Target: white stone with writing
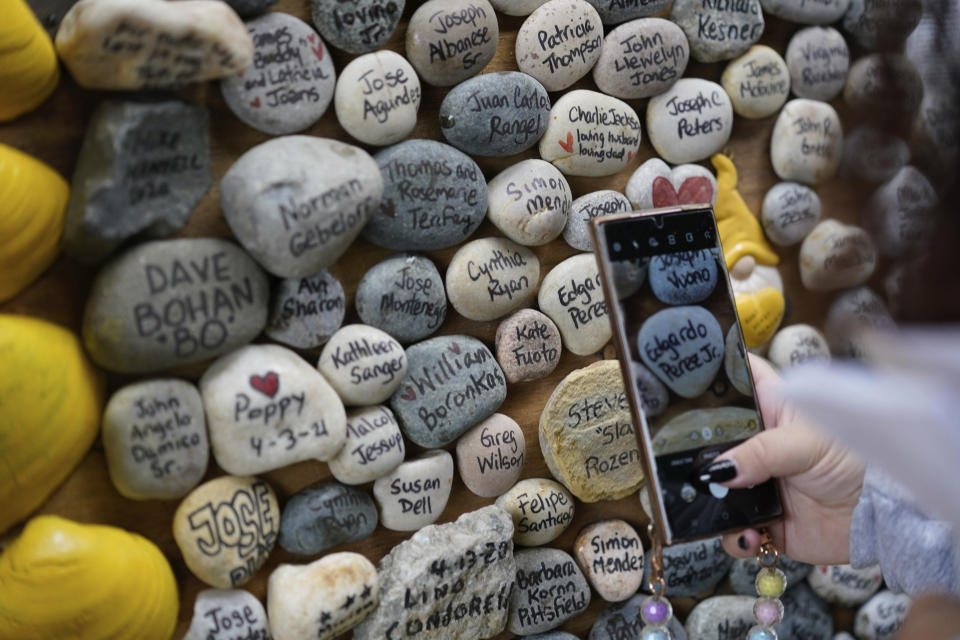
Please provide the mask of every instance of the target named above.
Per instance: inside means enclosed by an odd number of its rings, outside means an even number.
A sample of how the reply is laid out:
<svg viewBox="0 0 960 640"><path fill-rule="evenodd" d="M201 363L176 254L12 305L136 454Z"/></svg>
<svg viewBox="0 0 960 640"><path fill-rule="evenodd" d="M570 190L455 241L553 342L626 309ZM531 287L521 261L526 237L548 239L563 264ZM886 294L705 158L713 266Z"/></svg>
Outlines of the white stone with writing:
<svg viewBox="0 0 960 640"><path fill-rule="evenodd" d="M924 174L914 167L907 165L902 168L889 180L878 187L868 203L864 216L864 224L875 240L878 248L882 254L895 256L920 249L927 243L936 226L936 207L939 201L936 191Z"/></svg>
<svg viewBox="0 0 960 640"><path fill-rule="evenodd" d="M636 593L641 584L644 571L644 551L642 542L634 527L622 520L604 520L584 527L574 542L574 557L589 581L600 597L609 602L618 602L628 599Z"/></svg>
<svg viewBox="0 0 960 640"><path fill-rule="evenodd" d="M249 475L272 470L308 459L329 460L338 453L346 441L345 412L339 397L323 376L293 351L277 345L251 345L237 350L215 361L204 374L199 385L206 412L213 454L220 467L233 475Z"/></svg>
<svg viewBox="0 0 960 640"><path fill-rule="evenodd" d="M513 591L507 628L512 634L527 635L546 631L555 628L584 611L591 601L590 587L573 558L565 551L549 548L520 549L514 553L516 564L516 583Z"/></svg>
<svg viewBox="0 0 960 640"><path fill-rule="evenodd" d="M688 615L685 626L688 637L700 640L727 640L737 638L746 638L749 631L755 624L753 613L753 608L756 601L755 597L736 595L722 595L708 598L699 602ZM668 587L667 594L671 593Z"/></svg>
<svg viewBox="0 0 960 640"><path fill-rule="evenodd" d="M636 99L654 96L670 88L683 74L686 69L689 57L689 47L686 35L675 23L661 18L644 18L624 23L609 32L604 41L599 59L593 69L593 79L602 92L624 99Z"/></svg>
<svg viewBox="0 0 960 640"><path fill-rule="evenodd" d="M387 49L363 55L352 60L341 72L334 96L335 111L340 125L353 137L363 143L378 146L392 144L407 137L416 124L422 93L419 78L410 63L400 55Z"/></svg>
<svg viewBox="0 0 960 640"><path fill-rule="evenodd" d="M832 27L822 27L816 26L803 29L794 34L787 46L785 57L790 74L792 92L798 97L817 100L830 101L843 90L850 62L850 54L846 42L841 33Z"/></svg>
<svg viewBox="0 0 960 640"><path fill-rule="evenodd" d="M326 270L308 277L284 279L277 283L272 292L269 316L264 333L272 339L300 349L312 349L322 346L341 327L346 311L346 302L343 288L340 282Z"/></svg>
<svg viewBox="0 0 960 640"><path fill-rule="evenodd" d="M288 278L309 276L334 263L358 235L378 205L383 191L383 183L379 169L371 156L360 148L329 139L306 136L287 136L274 139L254 147L242 155L227 172L220 184L220 203L229 226L245 249L272 274Z"/></svg>
<svg viewBox="0 0 960 640"><path fill-rule="evenodd" d="M858 226L845 224L833 219L828 219L818 224L804 240L799 255L801 281L806 288L812 291L829 291L854 287L865 283L874 272L878 259L876 248L868 233Z"/></svg>
<svg viewBox="0 0 960 640"><path fill-rule="evenodd" d="M818 0L814 2L798 2L794 0L760 0L762 7L765 12L787 21L803 24L830 24L840 19L849 6L851 0Z"/></svg>
<svg viewBox="0 0 960 640"><path fill-rule="evenodd" d="M380 522L385 528L395 531L413 531L435 522L441 515L448 501L453 482L454 462L449 452L439 449L428 451L418 458L404 462L388 475L380 477L374 482L373 493L380 510Z"/></svg>
<svg viewBox="0 0 960 640"><path fill-rule="evenodd" d="M209 457L209 446L201 396L194 385L177 379L154 379L128 385L114 392L107 403L102 420L102 438L110 477L118 492L130 499L170 499L182 497L201 481L206 471Z"/></svg>
<svg viewBox="0 0 960 640"><path fill-rule="evenodd" d="M639 210L684 204L715 204L717 195L717 186L716 179L711 171L700 165L694 164L682 164L672 168L659 158L653 157L646 161L632 173L625 189L625 193L635 209Z"/></svg>
<svg viewBox="0 0 960 640"><path fill-rule="evenodd" d="M493 8L487 0L428 0L415 11L407 24L406 41L406 56L415 68L423 81L429 84L442 87L454 85L481 72L494 57L499 39L498 21Z"/></svg>
<svg viewBox="0 0 960 640"><path fill-rule="evenodd" d="M585 194L574 200L571 206L566 225L563 230L563 238L572 248L586 252L593 251L593 242L588 229L591 219L632 211L632 205L625 195L617 191L611 190L600 190Z"/></svg>
<svg viewBox="0 0 960 640"><path fill-rule="evenodd" d="M799 242L809 234L820 220L821 212L821 201L816 192L808 186L793 182L779 182L769 189L764 197L761 212L761 221L767 237L774 243L780 246L790 246Z"/></svg>
<svg viewBox="0 0 960 640"><path fill-rule="evenodd" d="M734 111L741 116L754 119L767 117L777 112L786 101L790 91L791 79L787 65L783 58L773 49L764 45L754 45L746 53L730 62L725 68L721 78L722 85L730 97Z"/></svg>
<svg viewBox="0 0 960 640"><path fill-rule="evenodd" d="M544 160L528 159L511 166L497 174L488 184L488 219L511 240L524 246L538 246L548 243L561 234L567 222L572 202L572 194L569 184L559 169Z"/></svg>
<svg viewBox="0 0 960 640"><path fill-rule="evenodd" d="M760 0L674 0L669 16L670 20L677 23L686 34L690 44L691 53L698 62L707 63L733 59L742 54L759 40L764 33L765 23Z"/></svg>
<svg viewBox="0 0 960 640"><path fill-rule="evenodd" d="M698 303L709 297L716 287L720 274L717 263L718 255L714 250L702 249L653 255L648 268L650 287L657 299L666 304L677 305Z"/></svg>
<svg viewBox="0 0 960 640"><path fill-rule="evenodd" d="M882 298L866 285L839 293L828 308L824 324L824 332L833 355L848 356L862 358L866 351L862 336L866 331L891 331L897 327Z"/></svg>
<svg viewBox="0 0 960 640"><path fill-rule="evenodd" d="M587 355L601 350L611 338L612 332L608 317L595 256L591 254L580 254L567 259L555 266L543 279L538 294L538 307L555 322L560 332L564 346L575 355Z"/></svg>
<svg viewBox="0 0 960 640"><path fill-rule="evenodd" d="M270 636L268 620L263 606L257 598L247 591L238 589L206 589L198 593L193 608L193 617L186 634L182 640L235 640L239 638L254 640L269 640Z"/></svg>
<svg viewBox="0 0 960 640"><path fill-rule="evenodd" d="M872 182L882 182L890 179L910 161L912 153L910 147L904 139L887 131L868 125L861 125L845 136L842 169L843 174L857 179Z"/></svg>
<svg viewBox="0 0 960 640"><path fill-rule="evenodd" d="M882 584L883 576L879 564L858 569L848 565L819 565L814 567L807 577L807 581L815 593L830 604L838 604L845 607L851 607L864 603L875 593L879 590Z"/></svg>
<svg viewBox="0 0 960 640"><path fill-rule="evenodd" d="M515 54L519 70L534 77L549 91L559 91L569 87L588 73L600 57L603 40L603 26L599 15L594 7L584 0L550 0L532 12L518 30L515 46Z"/></svg>
<svg viewBox="0 0 960 640"><path fill-rule="evenodd" d="M347 413L346 422L347 439L344 446L336 457L328 462L331 473L340 482L351 485L362 484L373 481L391 472L405 459L405 446L399 426L392 412L387 407L377 405L355 409Z"/></svg>
<svg viewBox="0 0 960 640"><path fill-rule="evenodd" d="M733 124L733 110L731 101L723 87L714 82L697 78L685 78L678 81L668 91L649 99L646 115L647 132L653 147L663 159L674 164L695 162L706 158L722 149L731 136Z"/></svg>
<svg viewBox="0 0 960 640"><path fill-rule="evenodd" d="M469 319L482 322L497 319L526 304L535 297L539 276L539 259L530 249L503 238L493 238L475 240L463 245L454 255L446 271L446 289L450 303L457 312Z"/></svg>
<svg viewBox="0 0 960 640"><path fill-rule="evenodd" d="M539 152L542 158L554 165L567 175L580 176L605 176L617 173L626 167L638 152L641 139L641 127L639 118L633 108L625 102L598 92L586 90L576 90L565 93L552 107L549 124L539 144Z"/></svg>
<svg viewBox="0 0 960 640"><path fill-rule="evenodd" d="M905 594L885 590L878 593L870 600L861 607L857 613L854 624L854 633L859 640L892 640L897 637L898 633L905 621L912 604L911 598Z"/></svg>
<svg viewBox="0 0 960 640"><path fill-rule="evenodd" d="M723 363L724 335L721 327L714 316L705 308L694 305L668 308L654 314L645 321L637 335L637 349L641 359L672 391L685 398L696 398L710 387Z"/></svg>
<svg viewBox="0 0 960 640"><path fill-rule="evenodd" d="M843 131L839 118L834 108L825 102L803 99L794 99L785 105L775 123L771 140L770 153L774 171L781 180L798 182L811 185L822 183L834 177L840 165L843 148Z"/></svg>
<svg viewBox="0 0 960 640"><path fill-rule="evenodd" d="M574 498L564 486L553 480L541 478L528 478L517 483L497 499L496 505L512 516L514 527L514 542L518 545L526 547L540 546L551 542L563 533L573 521L575 506Z"/></svg>
<svg viewBox="0 0 960 640"><path fill-rule="evenodd" d="M508 16L527 16L548 0L490 0L495 9Z"/></svg>
<svg viewBox="0 0 960 640"><path fill-rule="evenodd" d="M336 81L335 69L328 50L319 35L306 23L291 15L279 12L271 12L247 22L246 27L254 42L253 64L240 73L225 77L220 84L221 93L227 105L236 116L251 127L273 135L284 135L302 131L313 125L326 111L332 98Z"/></svg>
<svg viewBox="0 0 960 640"><path fill-rule="evenodd" d="M425 256L409 254L396 254L370 268L361 278L356 291L356 307L358 315L364 323L382 329L404 344L426 338L438 329L446 318L447 302L443 280L433 262Z"/></svg>
<svg viewBox="0 0 960 640"><path fill-rule="evenodd" d="M405 8L406 0L353 0L349 2L343 2L327 0L311 0L310 4L312 21L328 43L332 46L352 54L362 54L382 48L388 41L398 25Z"/></svg>
<svg viewBox="0 0 960 640"><path fill-rule="evenodd" d="M392 337L382 330L363 324L345 325L331 337L321 353L317 366L319 371L336 391L345 405L351 406L376 404L386 401L398 387L407 373L407 361L403 347Z"/></svg>
<svg viewBox="0 0 960 640"><path fill-rule="evenodd" d="M771 341L767 355L768 359L782 371L792 367L809 363L828 363L831 358L829 346L824 335L813 326L806 324L794 324L781 329L776 333Z"/></svg>
<svg viewBox="0 0 960 640"><path fill-rule="evenodd" d="M523 431L513 419L503 414L495 413L468 430L457 442L456 451L457 466L461 479L470 491L481 497L498 497L514 485L523 469L525 458L526 443Z"/></svg>
<svg viewBox="0 0 960 640"><path fill-rule="evenodd" d="M509 384L539 379L550 374L559 363L562 344L559 330L554 322L546 315L533 309L521 309L501 322L497 329L495 340L496 357Z"/></svg>

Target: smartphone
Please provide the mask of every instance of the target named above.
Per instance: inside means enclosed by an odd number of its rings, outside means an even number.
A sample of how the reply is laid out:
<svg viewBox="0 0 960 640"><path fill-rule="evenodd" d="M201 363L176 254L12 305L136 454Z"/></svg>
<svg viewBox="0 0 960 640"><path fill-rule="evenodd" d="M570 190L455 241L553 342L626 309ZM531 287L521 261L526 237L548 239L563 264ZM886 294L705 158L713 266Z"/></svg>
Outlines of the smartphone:
<svg viewBox="0 0 960 640"><path fill-rule="evenodd" d="M729 531L766 525L783 517L779 487L774 479L745 489L728 489L716 483L706 484L700 480L701 470L721 453L764 429L712 208L698 205L665 208L593 219L591 231L617 350L632 412L648 489L654 527L665 545L711 537Z"/></svg>

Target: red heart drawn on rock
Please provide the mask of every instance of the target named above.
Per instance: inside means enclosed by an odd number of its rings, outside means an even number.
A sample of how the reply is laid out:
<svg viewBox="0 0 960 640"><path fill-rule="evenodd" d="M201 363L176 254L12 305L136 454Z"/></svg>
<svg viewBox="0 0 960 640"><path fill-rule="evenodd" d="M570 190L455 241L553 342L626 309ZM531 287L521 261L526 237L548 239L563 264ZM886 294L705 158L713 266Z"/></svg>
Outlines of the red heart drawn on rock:
<svg viewBox="0 0 960 640"><path fill-rule="evenodd" d="M311 51L313 52L317 59L322 61L324 53L323 52L324 48L322 44L318 45L320 46L315 47L311 47Z"/></svg>
<svg viewBox="0 0 960 640"><path fill-rule="evenodd" d="M558 142L561 147L568 153L572 153L573 143L573 136L571 132L567 132L566 140L559 140Z"/></svg>
<svg viewBox="0 0 960 640"><path fill-rule="evenodd" d="M627 156L628 162L632 161L634 154L632 151L628 151L627 154Z"/></svg>
<svg viewBox="0 0 960 640"><path fill-rule="evenodd" d="M270 371L264 376L252 375L249 380L250 386L256 390L272 398L277 393L279 385L279 377L276 372Z"/></svg>
<svg viewBox="0 0 960 640"><path fill-rule="evenodd" d="M447 349L455 354L459 354L461 353L461 349L459 344L455 342L454 342L449 345L448 345Z"/></svg>
<svg viewBox="0 0 960 640"><path fill-rule="evenodd" d="M412 401L416 399L416 394L413 388L409 386L407 386L404 391L404 392L400 394L400 398L407 401Z"/></svg>
<svg viewBox="0 0 960 640"><path fill-rule="evenodd" d="M708 178L701 176L687 178L681 185L677 194L678 204L694 204L711 203L713 196L713 186Z"/></svg>
<svg viewBox="0 0 960 640"><path fill-rule="evenodd" d="M658 207L673 206L678 204L678 196L671 182L666 177L658 176L653 181L651 190L653 206Z"/></svg>
<svg viewBox="0 0 960 640"><path fill-rule="evenodd" d="M822 566L820 567L821 573L826 574L828 571L829 570L827 566Z"/></svg>
<svg viewBox="0 0 960 640"><path fill-rule="evenodd" d="M316 36L316 34L312 33L307 36L308 39L311 43L315 42Z"/></svg>
<svg viewBox="0 0 960 640"><path fill-rule="evenodd" d="M259 96L254 99L254 100L250 102L250 106L254 108L260 108L261 104L261 100L260 100Z"/></svg>

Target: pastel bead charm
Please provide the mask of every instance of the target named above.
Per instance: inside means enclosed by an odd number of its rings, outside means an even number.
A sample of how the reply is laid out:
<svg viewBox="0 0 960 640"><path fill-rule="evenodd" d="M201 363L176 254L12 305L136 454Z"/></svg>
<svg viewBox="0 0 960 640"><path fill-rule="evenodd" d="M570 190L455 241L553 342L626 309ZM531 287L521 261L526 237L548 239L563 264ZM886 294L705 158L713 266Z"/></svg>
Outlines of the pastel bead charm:
<svg viewBox="0 0 960 640"><path fill-rule="evenodd" d="M641 617L646 624L655 626L664 625L668 622L672 614L672 606L666 599L657 597L651 597L642 605L641 612Z"/></svg>
<svg viewBox="0 0 960 640"><path fill-rule="evenodd" d="M784 608L782 603L777 599L765 597L757 598L753 611L755 619L759 625L771 627L776 625L783 619Z"/></svg>
<svg viewBox="0 0 960 640"><path fill-rule="evenodd" d="M641 633L640 640L672 640L671 632L667 628L653 627L645 627Z"/></svg>
<svg viewBox="0 0 960 640"><path fill-rule="evenodd" d="M776 632L772 629L756 626L751 628L747 636L747 640L777 640L778 638Z"/></svg>
<svg viewBox="0 0 960 640"><path fill-rule="evenodd" d="M786 575L780 570L772 567L763 569L757 574L756 581L757 592L761 596L769 598L778 598L786 591Z"/></svg>
<svg viewBox="0 0 960 640"><path fill-rule="evenodd" d="M44 30L25 0L9 0L3 3L3 19L0 23L0 86L3 90L0 94L0 122L11 120L38 107L55 89L59 81L59 66L52 40Z"/></svg>

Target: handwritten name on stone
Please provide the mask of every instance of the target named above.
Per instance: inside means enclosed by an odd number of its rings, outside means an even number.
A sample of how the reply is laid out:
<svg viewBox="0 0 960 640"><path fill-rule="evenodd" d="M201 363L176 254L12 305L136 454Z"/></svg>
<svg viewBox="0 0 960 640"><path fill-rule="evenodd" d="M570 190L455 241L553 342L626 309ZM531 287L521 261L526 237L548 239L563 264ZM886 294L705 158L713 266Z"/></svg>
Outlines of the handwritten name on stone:
<svg viewBox="0 0 960 640"><path fill-rule="evenodd" d="M760 39L764 31L765 23L759 0L675 0L672 6L669 19L679 25L688 38L692 55L699 62L707 63L733 59L742 54Z"/></svg>
<svg viewBox="0 0 960 640"><path fill-rule="evenodd" d="M570 555L558 549L538 548L518 550L514 555L516 562L516 586L512 593L508 629L513 634L528 635L555 628L585 610L590 601L590 589L582 573Z"/></svg>
<svg viewBox="0 0 960 640"><path fill-rule="evenodd" d="M764 118L777 112L787 100L791 85L790 74L786 63L774 49L763 45L754 45L746 53L730 62L724 70L721 80L722 85L730 97L734 111L739 115L748 118Z"/></svg>
<svg viewBox="0 0 960 640"><path fill-rule="evenodd" d="M479 73L494 56L499 38L498 22L493 8L487 0L430 0L418 8L411 17L407 28L406 49L407 57L425 82L437 86L451 86Z"/></svg>
<svg viewBox="0 0 960 640"><path fill-rule="evenodd" d="M374 496L380 507L381 522L384 527L396 531L413 531L430 524L438 519L446 506L452 486L454 467L452 455L443 450L431 450L419 458L402 463L391 473L376 480L373 489Z"/></svg>
<svg viewBox="0 0 960 640"><path fill-rule="evenodd" d="M582 530L574 543L574 555L579 565L594 588L603 599L610 602L619 602L627 599L639 589L643 577L644 557L643 545L635 529L623 520L606 520L590 524Z"/></svg>
<svg viewBox="0 0 960 640"><path fill-rule="evenodd" d="M321 353L317 368L333 387L346 405L370 405L385 401L392 395L406 374L407 362L403 347L391 336L377 328L353 323L342 328L334 334Z"/></svg>
<svg viewBox="0 0 960 640"><path fill-rule="evenodd" d="M662 381L676 393L686 398L694 398L703 393L712 383L723 362L724 335L718 322L710 312L700 306L684 306L666 309L658 312L646 320L638 333L637 346L640 358Z"/></svg>
<svg viewBox="0 0 960 640"><path fill-rule="evenodd" d="M695 162L706 158L721 149L729 139L732 132L733 110L730 99L723 87L710 81L694 78L685 78L676 82L670 89L650 99L647 108L647 131L651 143L663 159L674 164Z"/></svg>
<svg viewBox="0 0 960 640"><path fill-rule="evenodd" d="M269 640L271 636L265 610L259 600L250 593L244 590L206 589L199 593L194 604L193 615L190 626L183 640Z"/></svg>
<svg viewBox="0 0 960 640"><path fill-rule="evenodd" d="M832 27L808 27L797 32L791 39L787 47L785 58L790 74L792 91L797 97L826 101L832 100L843 90L850 62L850 54L847 44L840 32Z"/></svg>
<svg viewBox="0 0 960 640"><path fill-rule="evenodd" d="M376 505L368 493L362 489L333 482L328 482L309 486L290 497L283 509L278 542L282 548L292 553L304 555L314 555L343 543L360 541L372 534L378 522Z"/></svg>
<svg viewBox="0 0 960 640"><path fill-rule="evenodd" d="M522 430L514 420L503 414L496 413L469 429L458 441L456 449L457 465L461 479L470 491L482 497L496 497L501 495L514 485L524 466L526 442Z"/></svg>
<svg viewBox="0 0 960 640"><path fill-rule="evenodd" d="M520 481L497 499L496 505L512 516L514 523L514 542L525 547L539 546L551 542L564 532L573 520L575 507L573 496L564 486L552 480L539 478L531 478Z"/></svg>
<svg viewBox="0 0 960 640"><path fill-rule="evenodd" d="M547 315L532 309L521 309L502 322L498 327L495 342L496 357L508 382L514 383L542 378L554 370L559 362L562 343L559 330L554 322Z"/></svg>
<svg viewBox="0 0 960 640"><path fill-rule="evenodd" d="M515 51L518 68L536 79L549 91L559 91L567 88L587 74L599 58L603 39L603 25L595 8L583 0L560 0L547 7L541 6L532 12L518 30Z"/></svg>
<svg viewBox="0 0 960 640"><path fill-rule="evenodd" d="M352 54L362 54L379 49L386 43L398 24L405 7L405 0L354 0L350 2L328 2L317 0L310 2L312 20L326 41L332 46Z"/></svg>
<svg viewBox="0 0 960 640"><path fill-rule="evenodd" d="M427 337L439 328L446 316L447 302L443 281L436 267L428 257L409 254L399 254L380 262L363 275L357 288L356 305L358 315L364 323L384 330L402 343L413 342Z"/></svg>
<svg viewBox="0 0 960 640"><path fill-rule="evenodd" d="M813 291L829 291L857 286L865 283L874 272L878 259L877 250L872 240L865 230L857 226L844 224L832 219L821 221L804 240L800 250L800 265L801 279L805 287Z"/></svg>
<svg viewBox="0 0 960 640"><path fill-rule="evenodd" d="M774 126L770 153L774 170L781 180L794 181L810 185L814 185L832 178L838 170L842 156L843 142L842 126L835 110L828 103L803 99L796 99L787 103L781 111Z"/></svg>
<svg viewBox="0 0 960 640"><path fill-rule="evenodd" d="M460 314L469 319L483 321L496 319L527 303L534 297L539 279L539 259L530 249L503 238L486 238L465 243L454 255L449 264L446 274L446 288L450 303Z"/></svg>
<svg viewBox="0 0 960 640"><path fill-rule="evenodd" d="M567 220L572 201L572 193L568 183L559 169L544 160L528 159L513 165L502 171L488 183L488 219L510 239L524 246L538 246L548 243L561 233Z"/></svg>
<svg viewBox="0 0 960 640"><path fill-rule="evenodd" d="M273 289L269 317L265 332L272 339L300 349L312 349L323 345L340 328L346 312L345 295L341 283L325 269L311 277L283 279Z"/></svg>
<svg viewBox="0 0 960 640"><path fill-rule="evenodd" d="M821 214L821 200L813 189L795 182L780 182L772 187L764 197L761 213L761 220L766 234L772 242L782 246L791 246L801 241L819 222Z"/></svg>
<svg viewBox="0 0 960 640"><path fill-rule="evenodd" d="M538 293L538 307L556 323L562 337L564 346L574 354L585 355L599 351L610 339L612 334L607 317L607 310L594 255L582 254L571 257L559 264L545 276Z"/></svg>
<svg viewBox="0 0 960 640"><path fill-rule="evenodd" d="M624 99L636 99L654 96L666 90L684 74L689 58L689 48L686 37L680 27L670 21L659 18L647 18L623 24L609 32L604 41L600 56L593 70L593 79L602 92Z"/></svg>
<svg viewBox="0 0 960 640"><path fill-rule="evenodd" d="M361 484L372 481L394 470L404 459L405 447L400 429L392 412L386 407L375 405L354 410L348 413L346 425L347 437L345 445L338 455L329 462L330 471L338 481L350 484Z"/></svg>
<svg viewBox="0 0 960 640"><path fill-rule="evenodd" d="M394 143L406 138L415 125L422 95L419 78L410 63L397 53L390 51L379 51L361 56L351 61L343 70L335 92L334 101L338 121L349 134L361 142L380 146Z"/></svg>

